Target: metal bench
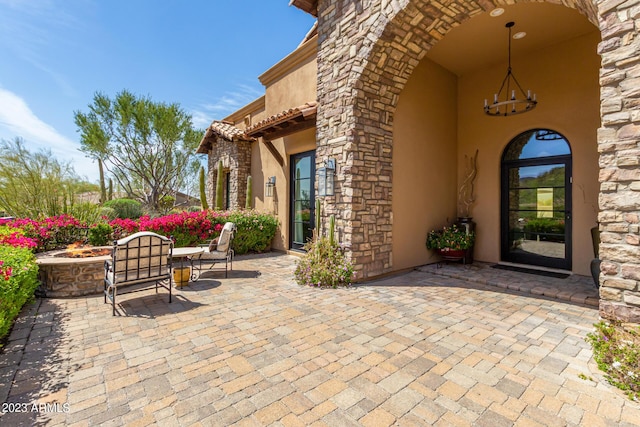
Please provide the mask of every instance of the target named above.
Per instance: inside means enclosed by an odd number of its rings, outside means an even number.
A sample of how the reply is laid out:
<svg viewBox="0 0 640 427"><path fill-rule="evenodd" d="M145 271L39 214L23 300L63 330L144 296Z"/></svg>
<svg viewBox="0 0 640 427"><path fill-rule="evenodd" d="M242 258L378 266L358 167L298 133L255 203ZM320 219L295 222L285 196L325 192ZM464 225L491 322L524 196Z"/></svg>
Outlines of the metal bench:
<svg viewBox="0 0 640 427"><path fill-rule="evenodd" d="M169 303L172 299L172 287L171 283L173 242L169 238L150 232L139 232L114 242L111 260L105 261L104 293L105 304L108 298L112 302L113 315L115 316L116 297L118 293L122 294L147 290L155 286L156 294L160 285L169 291ZM119 292L119 288L131 287L130 291Z"/></svg>

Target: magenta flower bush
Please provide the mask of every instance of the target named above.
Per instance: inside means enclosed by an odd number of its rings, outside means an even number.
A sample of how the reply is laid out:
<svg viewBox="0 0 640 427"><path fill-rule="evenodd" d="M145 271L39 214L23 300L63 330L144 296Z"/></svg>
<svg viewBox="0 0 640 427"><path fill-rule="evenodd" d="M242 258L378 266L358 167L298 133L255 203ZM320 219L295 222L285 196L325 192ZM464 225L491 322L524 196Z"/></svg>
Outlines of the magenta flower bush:
<svg viewBox="0 0 640 427"><path fill-rule="evenodd" d="M15 231L8 235L0 235L0 245L7 245L20 248L26 248L31 249L37 247L37 244L35 240L24 236L21 232Z"/></svg>
<svg viewBox="0 0 640 427"><path fill-rule="evenodd" d="M60 215L62 216L48 217L40 220L28 219L17 219L6 221L2 224L20 230L25 237L33 240L36 244L35 248L36 252L44 251L67 245L76 241L84 239L86 234L86 225L70 215Z"/></svg>
<svg viewBox="0 0 640 427"><path fill-rule="evenodd" d="M31 247L37 252L63 247L80 240L89 240L90 244L100 245L109 244L113 241L140 231L150 231L173 238L176 247L192 246L203 243L218 236L224 224L228 221L234 222L238 229L234 243L234 249L237 254L269 250L278 225L277 219L271 215L248 210L226 212L208 210L193 212L182 212L154 218L143 216L136 220L130 219L115 219L110 221L104 217L101 223L89 225L67 215L39 220L27 219L18 219L5 222L8 226L21 230L25 238L31 239L36 245Z"/></svg>

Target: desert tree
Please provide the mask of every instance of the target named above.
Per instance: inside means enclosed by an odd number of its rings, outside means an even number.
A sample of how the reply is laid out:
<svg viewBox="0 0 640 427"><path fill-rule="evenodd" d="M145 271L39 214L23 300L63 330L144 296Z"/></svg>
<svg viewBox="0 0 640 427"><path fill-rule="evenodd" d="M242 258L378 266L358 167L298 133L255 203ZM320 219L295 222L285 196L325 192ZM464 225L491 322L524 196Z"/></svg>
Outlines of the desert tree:
<svg viewBox="0 0 640 427"><path fill-rule="evenodd" d="M25 147L24 141L20 138L16 138L12 141L0 141L0 210L7 212L10 216L36 218L44 216L53 216L72 212L78 193L95 190L95 185L84 182L77 174L70 163L60 161L53 156L50 150L44 149L32 152Z"/></svg>
<svg viewBox="0 0 640 427"><path fill-rule="evenodd" d="M139 97L124 89L112 99L101 93L96 93L87 113L75 112L75 121L81 136L82 150L91 157L100 160L116 182L126 192L128 197L140 200L150 209L158 211L158 202L163 196L171 195L188 184L196 181L195 177L198 169L196 163L195 151L203 132L194 128L190 116L179 105L156 102L147 97Z"/></svg>

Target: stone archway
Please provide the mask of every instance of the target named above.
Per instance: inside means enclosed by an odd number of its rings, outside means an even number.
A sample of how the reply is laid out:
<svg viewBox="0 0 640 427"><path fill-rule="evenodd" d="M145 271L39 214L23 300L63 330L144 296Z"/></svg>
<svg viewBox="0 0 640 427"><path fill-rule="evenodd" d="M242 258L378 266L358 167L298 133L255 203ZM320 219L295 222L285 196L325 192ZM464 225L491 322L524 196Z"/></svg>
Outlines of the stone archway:
<svg viewBox="0 0 640 427"><path fill-rule="evenodd" d="M392 270L391 229L392 125L399 94L417 65L429 49L451 29L477 14L491 10L494 6L492 2L468 1L438 5L422 0L373 0L366 2L329 0L318 2L319 25L318 82L319 111L317 120L318 138L317 163L329 157L338 157L338 190L334 198L326 200L323 215L335 214L345 242L349 244L359 279L372 277ZM601 28L602 41L598 49L604 62L601 71L602 126L598 133L601 169L600 219L602 234L601 256L603 263L601 312L606 316L640 320L640 295L638 287L640 267L634 259L640 258L637 208L640 203L639 149L637 143L640 138L640 102L638 53L640 43L634 33L634 21L639 0L620 5L603 1L569 0L562 4L576 9Z"/></svg>

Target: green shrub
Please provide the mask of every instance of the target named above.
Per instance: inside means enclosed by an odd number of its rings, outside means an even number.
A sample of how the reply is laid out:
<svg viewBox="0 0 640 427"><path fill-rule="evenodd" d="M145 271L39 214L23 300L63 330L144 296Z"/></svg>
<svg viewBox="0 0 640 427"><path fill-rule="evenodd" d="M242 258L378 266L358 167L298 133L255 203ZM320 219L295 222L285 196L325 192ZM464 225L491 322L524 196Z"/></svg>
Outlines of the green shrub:
<svg viewBox="0 0 640 427"><path fill-rule="evenodd" d="M250 174L247 178L246 192L245 195L245 210L246 208L248 210L252 208L253 197L252 192L252 178Z"/></svg>
<svg viewBox="0 0 640 427"><path fill-rule="evenodd" d="M113 208L116 212L116 218L127 219L135 219L140 218L143 214L142 204L135 200L123 198L111 200L106 202L103 206Z"/></svg>
<svg viewBox="0 0 640 427"><path fill-rule="evenodd" d="M552 241L557 240L563 240L563 236L552 236L555 235L564 235L565 231L565 224L563 219L551 218L535 218L527 220L524 229L527 239L536 239Z"/></svg>
<svg viewBox="0 0 640 427"><path fill-rule="evenodd" d="M83 202L81 203L77 203L70 207L67 213L81 222L89 224L99 221L102 215L102 207L96 204L88 202Z"/></svg>
<svg viewBox="0 0 640 427"><path fill-rule="evenodd" d="M305 247L307 253L299 260L294 273L295 280L298 284L319 287L327 287L336 288L339 286L347 286L352 283L353 275L353 265L346 257L344 250L336 243L332 243L328 237L321 237L315 241L309 242Z"/></svg>
<svg viewBox="0 0 640 427"><path fill-rule="evenodd" d="M190 206L186 208L187 212L198 212L202 210L204 210L200 208L202 207L196 206Z"/></svg>
<svg viewBox="0 0 640 427"><path fill-rule="evenodd" d="M220 224L230 221L236 224L237 230L233 245L236 254L243 254L249 252L264 252L270 249L272 240L275 235L278 224L277 220L273 215L246 210L244 211L234 211L225 216L219 216L216 222Z"/></svg>
<svg viewBox="0 0 640 427"><path fill-rule="evenodd" d="M117 213L115 209L111 207L103 206L100 209L99 213L101 218L104 218L108 220L113 220L117 218Z"/></svg>
<svg viewBox="0 0 640 427"><path fill-rule="evenodd" d="M591 344L594 354L594 358L600 370L604 372L606 380L611 384L624 391L631 400L638 401L640 397L640 327L625 327L619 322L610 323L602 321L594 325L595 332L587 334L586 340Z"/></svg>
<svg viewBox="0 0 640 427"><path fill-rule="evenodd" d="M165 214L171 210L174 206L176 199L175 197L168 195L164 195L166 196L161 197L159 201L158 202L158 208L159 208L161 212L165 213Z"/></svg>
<svg viewBox="0 0 640 427"><path fill-rule="evenodd" d="M223 210L223 200L224 202L223 185L224 180L223 177L223 164L222 160L219 160L217 168L216 186L215 205L215 210Z"/></svg>
<svg viewBox="0 0 640 427"><path fill-rule="evenodd" d="M113 227L106 223L97 223L89 228L88 234L89 244L96 246L103 246L107 245L111 243L113 239Z"/></svg>
<svg viewBox="0 0 640 427"><path fill-rule="evenodd" d="M199 186L201 205L201 210L208 210L209 208L208 201L207 203L206 186L205 173L204 166L201 166L200 170L199 171Z"/></svg>
<svg viewBox="0 0 640 427"><path fill-rule="evenodd" d="M9 331L13 321L19 313L24 304L32 298L35 290L39 284L38 277L38 267L33 254L29 248L19 248L7 245L0 245L0 337L5 337Z"/></svg>

